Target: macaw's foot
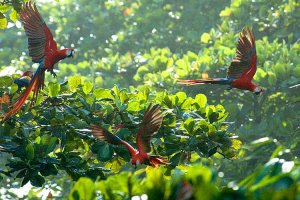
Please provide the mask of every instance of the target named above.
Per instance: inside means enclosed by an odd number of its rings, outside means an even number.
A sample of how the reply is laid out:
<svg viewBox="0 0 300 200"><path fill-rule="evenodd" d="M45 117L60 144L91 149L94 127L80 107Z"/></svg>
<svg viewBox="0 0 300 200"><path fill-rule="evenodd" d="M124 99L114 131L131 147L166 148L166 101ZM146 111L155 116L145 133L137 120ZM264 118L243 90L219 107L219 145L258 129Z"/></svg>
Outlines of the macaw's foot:
<svg viewBox="0 0 300 200"><path fill-rule="evenodd" d="M53 70L54 69L50 70L51 75L53 75L56 79L57 75Z"/></svg>

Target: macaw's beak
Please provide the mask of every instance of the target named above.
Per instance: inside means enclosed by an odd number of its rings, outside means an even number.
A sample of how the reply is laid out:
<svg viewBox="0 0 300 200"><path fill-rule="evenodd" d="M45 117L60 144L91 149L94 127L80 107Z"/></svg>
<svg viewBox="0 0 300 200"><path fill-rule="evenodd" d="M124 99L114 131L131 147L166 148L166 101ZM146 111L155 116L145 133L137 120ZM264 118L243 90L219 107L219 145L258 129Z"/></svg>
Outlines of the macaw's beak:
<svg viewBox="0 0 300 200"><path fill-rule="evenodd" d="M71 57L74 58L74 55L75 51L72 51Z"/></svg>
<svg viewBox="0 0 300 200"><path fill-rule="evenodd" d="M70 49L66 49L66 57L72 57L73 59L74 55L75 52L73 48L68 48Z"/></svg>

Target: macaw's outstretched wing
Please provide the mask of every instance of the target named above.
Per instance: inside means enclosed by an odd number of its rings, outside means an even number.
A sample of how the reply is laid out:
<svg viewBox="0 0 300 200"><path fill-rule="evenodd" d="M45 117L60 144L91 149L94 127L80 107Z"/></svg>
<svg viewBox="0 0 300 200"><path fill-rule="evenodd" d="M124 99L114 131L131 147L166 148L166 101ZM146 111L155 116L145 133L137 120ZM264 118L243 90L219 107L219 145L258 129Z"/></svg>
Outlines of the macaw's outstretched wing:
<svg viewBox="0 0 300 200"><path fill-rule="evenodd" d="M99 126L93 124L91 125L90 126L91 131L93 135L93 136L102 141L105 141L111 144L116 145L120 145L122 144L122 140L117 136L111 133L107 130Z"/></svg>
<svg viewBox="0 0 300 200"><path fill-rule="evenodd" d="M32 91L33 91L33 95L31 103L31 107L35 101L38 95L38 92L42 89L44 85L45 71L43 67L43 62L42 62L37 69L32 78L29 84L24 92L12 106L11 105L12 109L8 112L6 113L2 116L1 117L3 121L7 120L10 117L16 113L21 109L25 102L28 98L31 92Z"/></svg>
<svg viewBox="0 0 300 200"><path fill-rule="evenodd" d="M132 156L136 154L136 150L128 143L121 139L117 136L111 133L107 130L99 126L92 124L90 126L91 133L92 131L93 136L102 141L105 141L111 144L116 145L123 145L128 149Z"/></svg>
<svg viewBox="0 0 300 200"><path fill-rule="evenodd" d="M252 79L256 71L256 62L257 60L256 53L255 38L253 33L251 29L247 27L245 27L240 34L238 43L237 45L236 56L233 60L228 68L227 73L227 77L238 79L244 74L249 73L250 70L252 72L251 73L247 75L249 79Z"/></svg>
<svg viewBox="0 0 300 200"><path fill-rule="evenodd" d="M163 119L162 113L159 105L149 105L144 115L144 117L140 125L136 140L137 146L139 151L142 155L146 153L151 151L150 141L153 135L158 131L161 126Z"/></svg>
<svg viewBox="0 0 300 200"><path fill-rule="evenodd" d="M57 49L57 45L53 38L53 36L50 30L42 18L36 6L32 1L27 1L29 2L24 3L22 8L19 14L21 22L23 23L26 34L28 38L29 54L32 58L32 62L38 63L42 61L45 55L45 51L49 51L51 49L55 50Z"/></svg>

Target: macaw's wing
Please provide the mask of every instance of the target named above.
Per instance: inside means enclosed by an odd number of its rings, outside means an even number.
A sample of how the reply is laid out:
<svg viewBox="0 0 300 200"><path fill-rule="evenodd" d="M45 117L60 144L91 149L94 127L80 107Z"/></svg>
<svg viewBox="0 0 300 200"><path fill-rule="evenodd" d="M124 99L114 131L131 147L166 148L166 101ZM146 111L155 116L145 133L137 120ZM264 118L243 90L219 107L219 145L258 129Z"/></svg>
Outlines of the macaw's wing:
<svg viewBox="0 0 300 200"><path fill-rule="evenodd" d="M243 73L247 73L252 67L252 72L249 78L252 79L256 71L256 53L255 38L253 32L247 27L245 27L240 34L238 43L237 45L236 56L233 60L228 68L227 73L227 77L238 79L242 76Z"/></svg>
<svg viewBox="0 0 300 200"><path fill-rule="evenodd" d="M138 147L139 153L144 154L151 151L150 141L153 135L158 131L161 126L163 119L162 113L160 109L159 105L149 105L144 115L144 117L140 125L140 127L137 135L136 142Z"/></svg>
<svg viewBox="0 0 300 200"><path fill-rule="evenodd" d="M107 130L99 126L92 124L90 126L91 131L93 135L93 136L102 141L105 141L111 144L116 145L123 145L128 149L132 156L136 154L136 150L128 143L121 139L117 136L111 133Z"/></svg>
<svg viewBox="0 0 300 200"><path fill-rule="evenodd" d="M33 95L31 103L31 107L35 101L38 95L38 92L42 89L44 85L45 71L43 67L43 63L40 63L39 67L38 68L34 74L28 86L24 92L12 106L11 105L12 109L8 112L4 114L4 115L0 117L4 121L6 120L19 111L25 103L29 96L31 92L32 91L33 91Z"/></svg>
<svg viewBox="0 0 300 200"><path fill-rule="evenodd" d="M93 124L91 125L90 126L91 131L93 135L93 136L102 141L106 141L111 144L116 145L120 145L122 144L122 140L118 137L115 135L111 133L107 130L99 126Z"/></svg>
<svg viewBox="0 0 300 200"><path fill-rule="evenodd" d="M29 54L32 58L32 61L37 63L41 62L45 55L45 51L49 51L51 49L55 50L57 49L57 45L53 38L53 36L50 30L45 23L36 7L35 3L31 2L33 1L29 1L25 3L24 3L22 8L19 14L21 22L23 23L26 34L28 38Z"/></svg>

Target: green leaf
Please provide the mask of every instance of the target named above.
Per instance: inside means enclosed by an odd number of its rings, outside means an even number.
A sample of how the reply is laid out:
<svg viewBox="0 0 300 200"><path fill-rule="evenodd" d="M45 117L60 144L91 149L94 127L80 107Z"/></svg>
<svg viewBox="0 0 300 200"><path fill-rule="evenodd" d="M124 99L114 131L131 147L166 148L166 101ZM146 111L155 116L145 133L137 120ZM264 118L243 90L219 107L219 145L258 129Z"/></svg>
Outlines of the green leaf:
<svg viewBox="0 0 300 200"><path fill-rule="evenodd" d="M61 88L60 89L60 85L59 83L55 83L51 82L48 84L49 90L49 95L50 97L54 97L58 96L59 93Z"/></svg>
<svg viewBox="0 0 300 200"><path fill-rule="evenodd" d="M26 156L28 160L33 160L34 158L34 145L31 143L29 143L26 147L25 151L26 149Z"/></svg>
<svg viewBox="0 0 300 200"><path fill-rule="evenodd" d="M16 11L13 7L10 14L11 15L9 15L11 20L14 22L18 21L17 20L17 16L18 16Z"/></svg>
<svg viewBox="0 0 300 200"><path fill-rule="evenodd" d="M85 82L83 85L83 91L86 95L90 93L92 91L93 85L91 82Z"/></svg>
<svg viewBox="0 0 300 200"><path fill-rule="evenodd" d="M0 12L0 29L6 29L7 27L8 22L5 16Z"/></svg>
<svg viewBox="0 0 300 200"><path fill-rule="evenodd" d="M68 78L69 88L69 89L71 92L75 92L77 87L81 84L81 77L79 76L72 76Z"/></svg>
<svg viewBox="0 0 300 200"><path fill-rule="evenodd" d="M176 104L179 105L183 103L187 98L187 96L185 92L177 92L176 95Z"/></svg>
<svg viewBox="0 0 300 200"><path fill-rule="evenodd" d="M55 148L57 143L57 138L53 137L51 137L51 138L47 144L47 149L46 147L45 153L46 155L52 152L52 150L53 152Z"/></svg>
<svg viewBox="0 0 300 200"><path fill-rule="evenodd" d="M109 161L112 158L113 154L113 148L108 144L104 143L99 149L97 157L98 159L99 160L103 162Z"/></svg>
<svg viewBox="0 0 300 200"><path fill-rule="evenodd" d="M11 6L7 4L1 5L0 3L0 13L4 13L8 11L9 11L10 7Z"/></svg>
<svg viewBox="0 0 300 200"><path fill-rule="evenodd" d="M183 126L187 131L189 134L193 134L193 130L194 130L195 123L194 119L190 117L189 119L188 117L188 119L184 121Z"/></svg>
<svg viewBox="0 0 300 200"><path fill-rule="evenodd" d="M229 17L232 13L232 9L227 7L225 9L220 12L220 17Z"/></svg>
<svg viewBox="0 0 300 200"><path fill-rule="evenodd" d="M130 101L127 106L127 109L126 110L130 112L135 112L140 110L140 103L137 101Z"/></svg>
<svg viewBox="0 0 300 200"><path fill-rule="evenodd" d="M236 139L232 139L231 141L232 143L231 148L235 149L233 150L237 150L241 149L242 143L241 141Z"/></svg>
<svg viewBox="0 0 300 200"><path fill-rule="evenodd" d="M95 95L97 100L100 99L108 98L109 99L114 99L114 97L111 93L111 90L100 88L94 90L94 95Z"/></svg>
<svg viewBox="0 0 300 200"><path fill-rule="evenodd" d="M94 200L96 197L95 185L91 179L85 177L81 177L74 185L69 195L69 199L72 200L80 200L78 199L84 200L82 199L89 200Z"/></svg>
<svg viewBox="0 0 300 200"><path fill-rule="evenodd" d="M45 182L45 179L41 176L37 174L35 175L30 177L30 182L32 185L33 186L38 187L42 187Z"/></svg>
<svg viewBox="0 0 300 200"><path fill-rule="evenodd" d="M203 94L197 94L195 98L195 102L201 107L199 108L204 108L206 106L207 102L207 97Z"/></svg>
<svg viewBox="0 0 300 200"><path fill-rule="evenodd" d="M7 76L2 76L4 77L0 77L0 87L9 87L12 83L13 82L11 77Z"/></svg>
<svg viewBox="0 0 300 200"><path fill-rule="evenodd" d="M211 38L210 34L206 33L203 33L201 36L201 42L205 44L207 44L211 39Z"/></svg>
<svg viewBox="0 0 300 200"><path fill-rule="evenodd" d="M111 176L106 180L105 181L101 181L97 184L97 188L99 188L104 197L104 199L114 199L118 200L125 199L131 199L130 194L133 196L135 195L139 195L143 194L142 191L143 191L135 176L133 175L129 172L122 172L116 175L112 176ZM122 196L119 195L122 194ZM145 187L144 190L145 192Z"/></svg>
<svg viewBox="0 0 300 200"><path fill-rule="evenodd" d="M56 175L58 174L58 170L56 168L53 164L49 164L45 165L45 166L43 170L40 170L41 175L45 176Z"/></svg>

